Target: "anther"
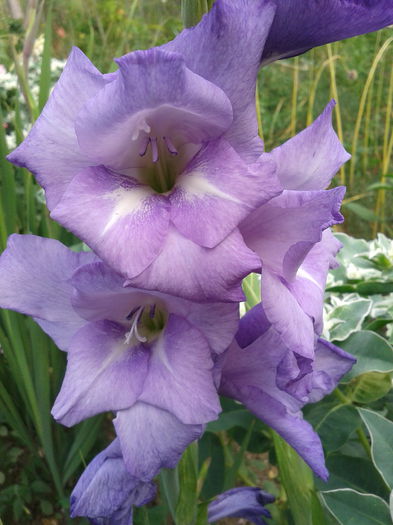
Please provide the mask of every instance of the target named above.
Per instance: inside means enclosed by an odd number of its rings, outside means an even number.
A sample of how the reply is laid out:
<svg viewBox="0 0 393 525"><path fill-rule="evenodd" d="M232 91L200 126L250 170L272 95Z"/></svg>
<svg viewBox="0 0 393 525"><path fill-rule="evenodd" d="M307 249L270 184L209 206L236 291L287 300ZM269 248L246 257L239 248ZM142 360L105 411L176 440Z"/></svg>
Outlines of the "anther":
<svg viewBox="0 0 393 525"><path fill-rule="evenodd" d="M150 142L150 138L146 136L142 143L140 149L139 154L141 157L145 156L145 155L147 151L148 146Z"/></svg>
<svg viewBox="0 0 393 525"><path fill-rule="evenodd" d="M156 305L154 304L152 304L150 308L150 310L149 315L152 320L155 316L156 309Z"/></svg>
<svg viewBox="0 0 393 525"><path fill-rule="evenodd" d="M135 307L131 312L130 310L130 312L126 317L126 319L130 321L135 313L140 309L140 306Z"/></svg>
<svg viewBox="0 0 393 525"><path fill-rule="evenodd" d="M152 159L153 163L155 163L157 162L159 158L158 151L157 139L156 137L154 138L150 138L150 140L152 151Z"/></svg>
<svg viewBox="0 0 393 525"><path fill-rule="evenodd" d="M164 136L163 139L166 145L169 152L173 155L177 155L178 153L177 149L176 148L173 143L169 137Z"/></svg>

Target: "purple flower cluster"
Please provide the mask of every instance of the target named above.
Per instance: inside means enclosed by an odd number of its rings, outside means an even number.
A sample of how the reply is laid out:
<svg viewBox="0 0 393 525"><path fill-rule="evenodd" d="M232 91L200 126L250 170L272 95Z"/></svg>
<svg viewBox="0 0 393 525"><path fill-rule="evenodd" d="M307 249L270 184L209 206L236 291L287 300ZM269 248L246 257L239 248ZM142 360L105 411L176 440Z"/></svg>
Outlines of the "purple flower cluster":
<svg viewBox="0 0 393 525"><path fill-rule="evenodd" d="M327 477L320 439L302 416L301 408L331 392L353 363L352 357L321 338L324 283L340 247L329 228L343 220L339 210L345 188L326 189L335 173L348 158L331 125L333 101L310 127L268 154L256 130L255 87L259 64L299 53L326 42L376 29L393 21L391 2L304 1L301 8L289 0L219 0L195 28L185 30L163 47L130 53L116 60L118 71L102 75L81 51L75 48L43 111L25 141L9 156L9 160L32 171L45 191L50 216L82 239L93 251L76 253L54 240L27 235L12 235L0 261L0 305L31 316L68 356L66 375L52 412L57 420L68 427L103 411L113 411L117 438L86 468L71 497L72 516L88 516L93 524L131 524L133 505L141 506L155 496L153 479L162 467L174 468L186 447L201 436L206 424L220 416L219 394L241 402L288 441L322 479ZM228 516L242 516L262 525L270 496L250 488L226 492L209 506L209 521ZM239 304L244 298L240 282L251 272L261 273L262 301L239 320Z"/></svg>

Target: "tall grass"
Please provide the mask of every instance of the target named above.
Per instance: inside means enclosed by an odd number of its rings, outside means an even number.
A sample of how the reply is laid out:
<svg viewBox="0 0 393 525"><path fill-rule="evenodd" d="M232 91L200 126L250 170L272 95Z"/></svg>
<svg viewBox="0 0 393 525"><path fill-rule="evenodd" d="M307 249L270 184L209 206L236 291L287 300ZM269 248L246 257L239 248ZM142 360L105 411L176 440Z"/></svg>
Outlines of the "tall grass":
<svg viewBox="0 0 393 525"><path fill-rule="evenodd" d="M393 52L391 34L389 28L379 32L319 48L298 58L274 63L261 72L259 82L259 105L261 109L263 130L270 130L265 135L267 150L275 147L309 124L321 111L330 98L335 98L337 103L334 114L335 128L340 139L352 156L351 161L341 169L335 183L347 185L347 193L344 202L345 223L343 229L352 235L372 238L378 230L392 235L393 183L392 170L393 128L392 100Z"/></svg>

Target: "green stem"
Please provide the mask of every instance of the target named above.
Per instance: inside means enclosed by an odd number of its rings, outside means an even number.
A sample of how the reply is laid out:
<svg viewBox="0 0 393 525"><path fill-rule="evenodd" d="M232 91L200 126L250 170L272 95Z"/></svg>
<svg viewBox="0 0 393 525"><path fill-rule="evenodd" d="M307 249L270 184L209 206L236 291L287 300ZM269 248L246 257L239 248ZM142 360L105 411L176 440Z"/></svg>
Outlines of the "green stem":
<svg viewBox="0 0 393 525"><path fill-rule="evenodd" d="M346 405L351 403L349 399L343 394L339 388L337 388L334 390L334 394L343 404L347 404Z"/></svg>
<svg viewBox="0 0 393 525"><path fill-rule="evenodd" d="M365 450L369 458L372 458L371 449L369 442L363 429L362 428L358 428L356 431L357 434L360 442Z"/></svg>

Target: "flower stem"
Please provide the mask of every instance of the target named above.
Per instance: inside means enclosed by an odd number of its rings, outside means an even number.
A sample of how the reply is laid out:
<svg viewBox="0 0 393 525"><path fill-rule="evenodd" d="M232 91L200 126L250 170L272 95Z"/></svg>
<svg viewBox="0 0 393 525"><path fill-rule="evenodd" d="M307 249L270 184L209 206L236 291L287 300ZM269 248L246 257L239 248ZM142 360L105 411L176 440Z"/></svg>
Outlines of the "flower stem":
<svg viewBox="0 0 393 525"><path fill-rule="evenodd" d="M363 429L362 428L358 428L356 431L357 434L360 442L362 445L369 458L372 458L371 452L371 448L369 442Z"/></svg>

